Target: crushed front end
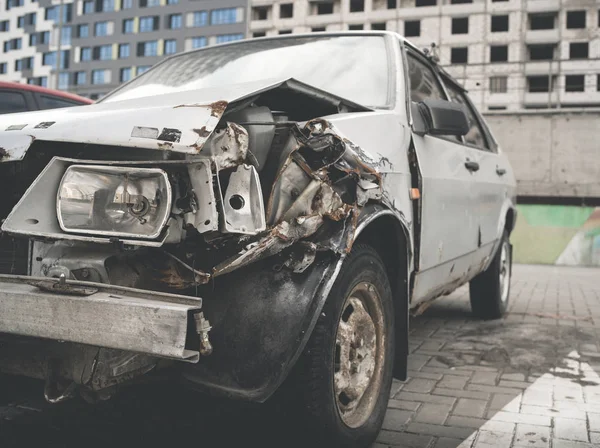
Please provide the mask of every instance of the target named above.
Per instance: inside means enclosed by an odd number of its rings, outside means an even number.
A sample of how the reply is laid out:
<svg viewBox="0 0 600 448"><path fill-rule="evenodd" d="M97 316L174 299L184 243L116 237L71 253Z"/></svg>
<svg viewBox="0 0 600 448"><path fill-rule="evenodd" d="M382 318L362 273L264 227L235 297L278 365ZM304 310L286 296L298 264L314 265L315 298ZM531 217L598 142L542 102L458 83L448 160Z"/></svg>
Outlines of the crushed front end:
<svg viewBox="0 0 600 448"><path fill-rule="evenodd" d="M142 113L121 142L90 138L78 142L50 132L58 122L30 123L36 134L27 137L27 126L0 133L12 146L3 149L4 159L0 166L2 234L0 243L0 371L45 379L47 400L59 401L79 392L102 399L112 394L117 386L160 368L179 370L188 384L234 396L260 400L268 396L284 377L305 342L345 254L351 249L360 212L368 202L385 202L380 177L369 156L338 133L328 121L314 117L365 109L290 81L242 100L172 105L173 122L145 125ZM183 112L201 125L183 129L178 119ZM288 94L291 106L282 111L281 98ZM26 150L18 145L30 137Z"/></svg>

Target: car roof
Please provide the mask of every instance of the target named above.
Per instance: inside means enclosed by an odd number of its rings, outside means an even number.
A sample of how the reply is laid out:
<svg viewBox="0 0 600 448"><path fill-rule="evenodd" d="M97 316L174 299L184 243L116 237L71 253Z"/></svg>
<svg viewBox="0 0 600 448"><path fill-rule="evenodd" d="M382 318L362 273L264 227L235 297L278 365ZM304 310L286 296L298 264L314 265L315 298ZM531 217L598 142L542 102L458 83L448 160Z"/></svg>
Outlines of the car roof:
<svg viewBox="0 0 600 448"><path fill-rule="evenodd" d="M94 102L92 100L73 94L66 92L46 88L39 86L19 83L17 82L10 82L0 81L0 89L7 89L14 90L27 91L50 95L61 98L77 102L84 104L91 104Z"/></svg>

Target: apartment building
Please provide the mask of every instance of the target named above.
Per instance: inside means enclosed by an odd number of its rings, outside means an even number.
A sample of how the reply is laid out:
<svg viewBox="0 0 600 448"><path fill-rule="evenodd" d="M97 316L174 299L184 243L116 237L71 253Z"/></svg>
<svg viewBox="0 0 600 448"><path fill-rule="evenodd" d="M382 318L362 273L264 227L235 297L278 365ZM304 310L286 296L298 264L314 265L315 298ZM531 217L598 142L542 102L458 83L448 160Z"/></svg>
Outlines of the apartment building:
<svg viewBox="0 0 600 448"><path fill-rule="evenodd" d="M246 18L247 0L77 0L73 1L39 0L5 0L0 3L0 80L22 82L66 90L95 99L99 98L122 83L142 73L168 55L213 44L243 39L247 31Z"/></svg>
<svg viewBox="0 0 600 448"><path fill-rule="evenodd" d="M474 100L483 110L506 110L585 107L600 107L600 0L252 0L250 16L250 32L253 37L324 31L369 30L388 30L398 32L421 48L432 48L442 65L469 89Z"/></svg>

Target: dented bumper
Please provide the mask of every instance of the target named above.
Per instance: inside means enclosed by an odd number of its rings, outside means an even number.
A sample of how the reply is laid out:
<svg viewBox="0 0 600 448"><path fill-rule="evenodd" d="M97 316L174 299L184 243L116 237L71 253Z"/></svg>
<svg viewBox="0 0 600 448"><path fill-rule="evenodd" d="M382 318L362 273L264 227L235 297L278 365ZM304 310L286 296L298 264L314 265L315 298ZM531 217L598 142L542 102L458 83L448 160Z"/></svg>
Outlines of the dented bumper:
<svg viewBox="0 0 600 448"><path fill-rule="evenodd" d="M189 362L198 362L200 349L199 334L195 332L202 303L201 299L86 282L62 281L55 279L0 275L0 333L63 341L141 353L154 356Z"/></svg>

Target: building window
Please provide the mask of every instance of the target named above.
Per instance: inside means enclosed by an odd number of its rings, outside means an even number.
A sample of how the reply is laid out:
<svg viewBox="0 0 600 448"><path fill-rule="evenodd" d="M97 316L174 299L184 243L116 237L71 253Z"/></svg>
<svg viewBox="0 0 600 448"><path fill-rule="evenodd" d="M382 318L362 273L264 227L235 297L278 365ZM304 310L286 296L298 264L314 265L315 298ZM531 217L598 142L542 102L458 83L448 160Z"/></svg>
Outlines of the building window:
<svg viewBox="0 0 600 448"><path fill-rule="evenodd" d="M489 82L490 80L490 92L493 93L506 93L507 91L507 77L505 76L497 76L493 77L490 77Z"/></svg>
<svg viewBox="0 0 600 448"><path fill-rule="evenodd" d="M4 21L0 21L0 32L8 32L10 29L10 24L9 20L2 20Z"/></svg>
<svg viewBox="0 0 600 448"><path fill-rule="evenodd" d="M281 35L285 35L292 34L292 30L288 30L279 30L278 34ZM325 28L312 28L311 32L316 32L325 31ZM233 40L237 40L239 39L235 39Z"/></svg>
<svg viewBox="0 0 600 448"><path fill-rule="evenodd" d="M126 9L130 9L133 8L133 0L122 0L121 4L121 8L122 10Z"/></svg>
<svg viewBox="0 0 600 448"><path fill-rule="evenodd" d="M80 61L85 62L91 61L92 52L90 47L82 47L80 51Z"/></svg>
<svg viewBox="0 0 600 448"><path fill-rule="evenodd" d="M47 87L47 77L43 76L45 77L40 77L28 78L27 80L27 84L40 86L43 87Z"/></svg>
<svg viewBox="0 0 600 448"><path fill-rule="evenodd" d="M269 14L270 6L257 6L252 8L252 20L259 21L264 21L268 19Z"/></svg>
<svg viewBox="0 0 600 448"><path fill-rule="evenodd" d="M42 58L42 64L45 65L51 66L53 68L57 67L56 66L56 52L44 52Z"/></svg>
<svg viewBox="0 0 600 448"><path fill-rule="evenodd" d="M177 51L177 40L175 39L168 39L164 41L164 54L168 55L175 54Z"/></svg>
<svg viewBox="0 0 600 448"><path fill-rule="evenodd" d="M231 24L236 23L239 21L237 8L225 8L221 9L211 10L211 25Z"/></svg>
<svg viewBox="0 0 600 448"><path fill-rule="evenodd" d="M137 56L142 56L146 57L153 56L158 56L158 41L148 41L146 42L141 42L137 44Z"/></svg>
<svg viewBox="0 0 600 448"><path fill-rule="evenodd" d="M124 19L123 22L123 26L122 30L123 34L131 34L135 32L134 27L134 19Z"/></svg>
<svg viewBox="0 0 600 448"><path fill-rule="evenodd" d="M352 24L354 25L349 25L349 30L354 31L364 30L364 25L362 24Z"/></svg>
<svg viewBox="0 0 600 448"><path fill-rule="evenodd" d="M266 36L266 32L254 32L252 35L253 38L257 38L264 37Z"/></svg>
<svg viewBox="0 0 600 448"><path fill-rule="evenodd" d="M417 7L432 6L436 6L437 4L437 0L416 0L415 2L415 6Z"/></svg>
<svg viewBox="0 0 600 448"><path fill-rule="evenodd" d="M95 2L93 1L84 1L83 4L83 14L93 14L95 11Z"/></svg>
<svg viewBox="0 0 600 448"><path fill-rule="evenodd" d="M547 30L555 28L555 24L558 14L557 12L553 12L549 13L537 13L529 14L529 30Z"/></svg>
<svg viewBox="0 0 600 448"><path fill-rule="evenodd" d="M50 32L48 31L43 31L45 32L41 32L39 36L39 43L42 44L49 44L50 40Z"/></svg>
<svg viewBox="0 0 600 448"><path fill-rule="evenodd" d="M450 0L450 4L466 4L473 3L473 0Z"/></svg>
<svg viewBox="0 0 600 448"><path fill-rule="evenodd" d="M130 44L126 43L128 44L119 44L119 49L118 47L119 55L119 59L124 59L130 57Z"/></svg>
<svg viewBox="0 0 600 448"><path fill-rule="evenodd" d="M504 62L508 61L508 45L491 45L490 48L490 62Z"/></svg>
<svg viewBox="0 0 600 448"><path fill-rule="evenodd" d="M505 32L509 30L509 15L496 15L491 17L491 32Z"/></svg>
<svg viewBox="0 0 600 448"><path fill-rule="evenodd" d="M284 4L280 4L280 18L293 18L294 12L294 4L292 3L286 3Z"/></svg>
<svg viewBox="0 0 600 448"><path fill-rule="evenodd" d="M397 0L387 0L387 9L396 9L397 7Z"/></svg>
<svg viewBox="0 0 600 448"><path fill-rule="evenodd" d="M45 10L45 20L52 21L58 21L59 6L50 6L52 7L47 7Z"/></svg>
<svg viewBox="0 0 600 448"><path fill-rule="evenodd" d="M94 32L95 36L99 37L108 35L108 24L107 20L102 22L96 22L94 26Z"/></svg>
<svg viewBox="0 0 600 448"><path fill-rule="evenodd" d="M334 6L333 1L329 2L322 2L313 4L313 10L312 8L313 15L324 15L333 14L334 10Z"/></svg>
<svg viewBox="0 0 600 448"><path fill-rule="evenodd" d="M115 9L115 0L102 0L102 10L103 12L107 12L114 11Z"/></svg>
<svg viewBox="0 0 600 448"><path fill-rule="evenodd" d="M205 11L199 11L193 13L193 21L192 26L195 27L202 27L208 25L208 13Z"/></svg>
<svg viewBox="0 0 600 448"><path fill-rule="evenodd" d="M179 3L179 0L167 0L167 5L174 5Z"/></svg>
<svg viewBox="0 0 600 448"><path fill-rule="evenodd" d="M584 29L586 26L586 10L578 10L576 11L567 11L567 15L566 28L569 29Z"/></svg>
<svg viewBox="0 0 600 448"><path fill-rule="evenodd" d="M64 26L66 27L62 27L61 38L61 44L66 46L71 45L72 32L72 28L69 26Z"/></svg>
<svg viewBox="0 0 600 448"><path fill-rule="evenodd" d="M180 14L173 14L169 16L169 24L168 28L171 29L180 29L182 26L182 15Z"/></svg>
<svg viewBox="0 0 600 448"><path fill-rule="evenodd" d="M70 56L70 50L61 50L60 55L61 55L60 60L60 69L67 69L69 68Z"/></svg>
<svg viewBox="0 0 600 448"><path fill-rule="evenodd" d="M141 8L149 7L153 7L160 6L160 0L140 0L139 4Z"/></svg>
<svg viewBox="0 0 600 448"><path fill-rule="evenodd" d="M372 23L371 26L371 30L379 30L381 31L386 30L386 23L384 22L380 22L382 23Z"/></svg>
<svg viewBox="0 0 600 448"><path fill-rule="evenodd" d="M311 32L324 32L326 31L326 27L312 27L311 30ZM284 30L285 32L282 34L291 34L291 30ZM281 35L283 30L282 29L279 33Z"/></svg>
<svg viewBox="0 0 600 448"><path fill-rule="evenodd" d="M85 85L87 82L86 76L86 72L84 71L79 71L75 73L74 81L75 85Z"/></svg>
<svg viewBox="0 0 600 448"><path fill-rule="evenodd" d="M468 17L463 17L465 18L452 18L451 33L454 34L468 34L469 30L469 22Z"/></svg>
<svg viewBox="0 0 600 448"><path fill-rule="evenodd" d="M4 63L0 63L0 74L6 74L7 72L7 64L5 61Z"/></svg>
<svg viewBox="0 0 600 448"><path fill-rule="evenodd" d="M137 69L137 74L138 76L150 70L151 66L138 66Z"/></svg>
<svg viewBox="0 0 600 448"><path fill-rule="evenodd" d="M203 36L199 37L193 37L191 40L191 45L192 49L196 49L206 47L207 45L207 38Z"/></svg>
<svg viewBox="0 0 600 448"><path fill-rule="evenodd" d="M141 17L139 21L139 32L143 33L144 32L149 32L154 31L159 29L159 16L149 16L147 17Z"/></svg>
<svg viewBox="0 0 600 448"><path fill-rule="evenodd" d="M365 8L365 1L363 0L350 0L350 12L364 12Z"/></svg>
<svg viewBox="0 0 600 448"><path fill-rule="evenodd" d="M120 69L120 82L126 82L132 79L132 71L131 67L125 67Z"/></svg>
<svg viewBox="0 0 600 448"><path fill-rule="evenodd" d="M565 75L565 92L585 92L585 75Z"/></svg>
<svg viewBox="0 0 600 448"><path fill-rule="evenodd" d="M69 83L70 79L69 73L60 73L58 77L58 89L63 90L67 90L69 86Z"/></svg>
<svg viewBox="0 0 600 448"><path fill-rule="evenodd" d="M587 59L589 56L589 45L586 41L582 43L570 43L569 48L570 49L569 54L569 59Z"/></svg>
<svg viewBox="0 0 600 448"><path fill-rule="evenodd" d="M238 34L232 34L218 35L216 38L216 43L224 43L241 40L244 39L244 35L240 33Z"/></svg>
<svg viewBox="0 0 600 448"><path fill-rule="evenodd" d="M528 92L533 93L538 93L549 92L553 90L554 77L550 78L547 74L542 76L528 76L527 79Z"/></svg>
<svg viewBox="0 0 600 448"><path fill-rule="evenodd" d="M102 45L104 46L99 46L94 48L94 52L93 59L96 60L112 60L112 45Z"/></svg>
<svg viewBox="0 0 600 448"><path fill-rule="evenodd" d="M466 47L455 47L451 49L451 63L456 64L466 64L468 61L468 48Z"/></svg>
<svg viewBox="0 0 600 448"><path fill-rule="evenodd" d="M420 20L416 20L412 21L405 21L404 26L404 35L407 37L416 37L420 36L421 32L421 24Z"/></svg>
<svg viewBox="0 0 600 448"><path fill-rule="evenodd" d="M82 24L77 26L77 34L79 38L85 38L89 37L89 25L87 24Z"/></svg>
<svg viewBox="0 0 600 448"><path fill-rule="evenodd" d="M95 70L91 70L91 83L95 85L100 84L104 84L106 83L105 70L103 69L99 69Z"/></svg>
<svg viewBox="0 0 600 448"><path fill-rule="evenodd" d="M597 81L596 79L597 83L597 91L599 91L600 93L600 74L598 75L597 76Z"/></svg>
<svg viewBox="0 0 600 448"><path fill-rule="evenodd" d="M546 60L553 60L554 56L555 44L538 44L534 45L529 45L527 46L529 53L529 60L533 61Z"/></svg>

